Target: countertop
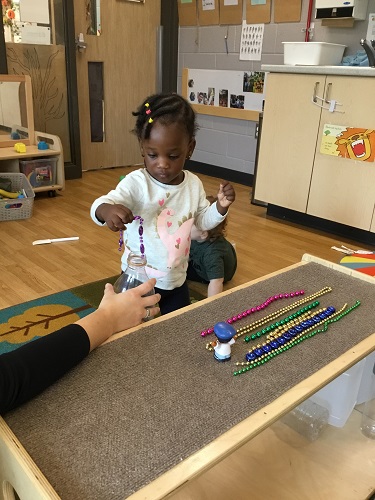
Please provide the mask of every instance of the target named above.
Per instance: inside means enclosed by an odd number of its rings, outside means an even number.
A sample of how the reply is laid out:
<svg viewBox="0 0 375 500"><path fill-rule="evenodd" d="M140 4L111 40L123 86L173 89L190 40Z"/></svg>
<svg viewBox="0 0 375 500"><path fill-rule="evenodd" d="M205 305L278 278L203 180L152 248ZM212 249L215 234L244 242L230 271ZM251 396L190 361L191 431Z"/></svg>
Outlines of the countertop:
<svg viewBox="0 0 375 500"><path fill-rule="evenodd" d="M262 71L271 72L284 73L307 74L339 75L346 76L358 76L375 77L375 68L360 66L325 66L283 65L269 65L265 64L261 66Z"/></svg>

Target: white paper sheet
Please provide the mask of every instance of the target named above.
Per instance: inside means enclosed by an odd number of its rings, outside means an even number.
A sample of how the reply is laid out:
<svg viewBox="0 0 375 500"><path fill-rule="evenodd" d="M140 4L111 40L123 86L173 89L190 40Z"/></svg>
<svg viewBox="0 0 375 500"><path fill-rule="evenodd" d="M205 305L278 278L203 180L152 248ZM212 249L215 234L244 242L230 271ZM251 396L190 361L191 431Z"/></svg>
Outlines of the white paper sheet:
<svg viewBox="0 0 375 500"><path fill-rule="evenodd" d="M202 0L202 10L206 11L209 10L215 10L215 0Z"/></svg>
<svg viewBox="0 0 375 500"><path fill-rule="evenodd" d="M19 4L20 6L20 20L23 22L28 22L32 23L45 24L50 25L49 4L48 0L20 0Z"/></svg>
<svg viewBox="0 0 375 500"><path fill-rule="evenodd" d="M242 27L240 49L240 60L261 60L262 48L264 29L264 24L247 24L246 21L243 21Z"/></svg>
<svg viewBox="0 0 375 500"><path fill-rule="evenodd" d="M224 6L234 5L238 5L238 0L224 0Z"/></svg>
<svg viewBox="0 0 375 500"><path fill-rule="evenodd" d="M51 39L50 28L39 26L26 25L20 27L20 32L22 43L34 44L45 45L51 45Z"/></svg>

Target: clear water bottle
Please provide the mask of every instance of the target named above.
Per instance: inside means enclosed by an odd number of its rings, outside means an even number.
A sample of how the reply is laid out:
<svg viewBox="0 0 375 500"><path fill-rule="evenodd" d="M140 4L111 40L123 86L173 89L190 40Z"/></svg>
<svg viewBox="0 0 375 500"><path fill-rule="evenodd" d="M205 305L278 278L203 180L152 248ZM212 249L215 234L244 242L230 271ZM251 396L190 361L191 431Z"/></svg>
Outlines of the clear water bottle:
<svg viewBox="0 0 375 500"><path fill-rule="evenodd" d="M310 400L306 400L287 414L281 418L281 421L306 438L310 441L314 441L318 438L325 427L327 426L329 417L329 411L320 405Z"/></svg>
<svg viewBox="0 0 375 500"><path fill-rule="evenodd" d="M121 293L136 287L145 282L149 280L149 278L146 272L146 268L147 260L145 255L140 253L134 252L130 252L127 259L127 267L123 273L119 277L116 281L114 285L114 291L117 293ZM145 295L151 295L155 294L154 287L151 291ZM152 319L151 315L147 320Z"/></svg>

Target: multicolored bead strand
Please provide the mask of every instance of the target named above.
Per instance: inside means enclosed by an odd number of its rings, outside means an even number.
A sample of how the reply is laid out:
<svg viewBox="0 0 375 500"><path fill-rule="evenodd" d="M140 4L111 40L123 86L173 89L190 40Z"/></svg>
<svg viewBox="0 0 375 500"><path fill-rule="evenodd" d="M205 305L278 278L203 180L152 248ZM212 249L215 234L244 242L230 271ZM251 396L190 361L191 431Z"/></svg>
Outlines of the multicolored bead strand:
<svg viewBox="0 0 375 500"><path fill-rule="evenodd" d="M312 310L319 305L319 301L316 301L310 304L299 310L295 313L286 317L275 323L250 336L245 337L244 342L249 342L252 340L256 340L260 337L267 334L267 340L272 340L277 337L286 332L291 328L298 326L309 319L315 314ZM215 341L206 344L206 348L210 351L212 350L215 344ZM257 347L261 347L259 344ZM323 310L318 311L322 312Z"/></svg>
<svg viewBox="0 0 375 500"><path fill-rule="evenodd" d="M264 354L258 358L249 362L237 362L236 366L243 366L245 367L234 372L233 375L236 376L247 372L254 368L262 365L269 361L276 356L286 351L305 340L311 338L317 334L326 332L330 324L340 320L355 309L360 305L360 301L357 300L354 305L347 309L347 303L341 309L330 316L329 319L325 319L315 325L308 328L283 344L276 347L266 354ZM323 324L323 328L314 329L320 324Z"/></svg>
<svg viewBox="0 0 375 500"><path fill-rule="evenodd" d="M297 296L304 295L305 291L303 290L293 292L274 295L266 299L266 301L258 305L246 310L239 313L227 319L226 322L229 324L236 322L252 314L263 310L267 307L273 302L280 299L285 298L293 298ZM213 333L213 326L201 332L201 336L204 337L208 335Z"/></svg>
<svg viewBox="0 0 375 500"><path fill-rule="evenodd" d="M270 314L269 315L254 322L249 325L242 327L238 329L235 338L236 339L245 334L275 319L285 313L308 302L317 298L327 293L332 291L332 288L327 286L317 292L316 292L297 301L290 305L280 309Z"/></svg>
<svg viewBox="0 0 375 500"><path fill-rule="evenodd" d="M319 301L314 301L314 302L300 309L294 313L284 318L277 322L270 325L255 333L250 336L246 336L244 340L246 342L250 342L251 340L255 340L263 335L268 334L274 330L277 332L284 331L282 330L287 329L291 322L295 322L299 317L304 319L309 312L320 304Z"/></svg>
<svg viewBox="0 0 375 500"><path fill-rule="evenodd" d="M143 257L145 253L145 248L143 242L143 234L144 230L143 227L144 219L140 216L134 216L134 220L138 220L139 222L139 226L138 230L140 245L140 252ZM118 250L121 251L123 246L123 230L120 230L119 235L119 246Z"/></svg>

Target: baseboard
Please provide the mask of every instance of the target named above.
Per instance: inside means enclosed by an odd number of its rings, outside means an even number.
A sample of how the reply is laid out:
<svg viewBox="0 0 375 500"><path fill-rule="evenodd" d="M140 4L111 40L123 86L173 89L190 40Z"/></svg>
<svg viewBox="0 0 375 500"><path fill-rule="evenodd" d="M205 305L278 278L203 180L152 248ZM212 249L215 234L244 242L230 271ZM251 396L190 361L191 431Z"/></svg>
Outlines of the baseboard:
<svg viewBox="0 0 375 500"><path fill-rule="evenodd" d="M375 245L375 233L356 228L324 219L295 211L271 204L268 204L267 209L267 215L299 224L315 229L344 237L351 240L367 244L368 245Z"/></svg>
<svg viewBox="0 0 375 500"><path fill-rule="evenodd" d="M186 169L193 172L197 173L201 173L210 176L249 186L251 187L253 184L254 176L251 174L236 171L217 166L195 161L196 160L188 160L186 163Z"/></svg>

